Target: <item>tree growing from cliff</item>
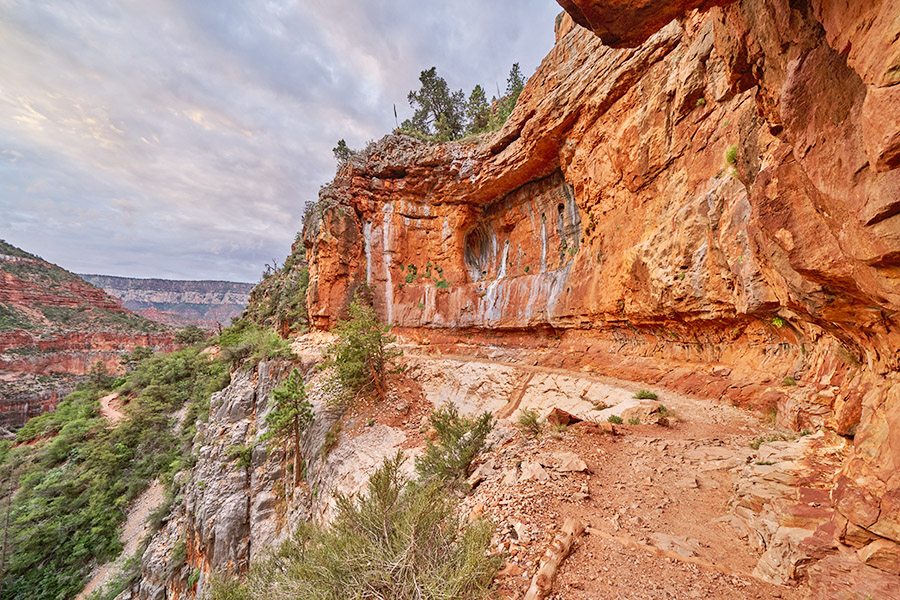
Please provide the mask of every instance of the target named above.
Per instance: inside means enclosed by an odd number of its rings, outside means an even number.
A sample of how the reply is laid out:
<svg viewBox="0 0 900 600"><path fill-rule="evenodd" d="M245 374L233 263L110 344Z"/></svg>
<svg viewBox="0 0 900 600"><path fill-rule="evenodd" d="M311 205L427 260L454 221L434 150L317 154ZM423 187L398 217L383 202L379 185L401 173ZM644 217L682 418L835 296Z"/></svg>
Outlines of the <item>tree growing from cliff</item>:
<svg viewBox="0 0 900 600"><path fill-rule="evenodd" d="M436 66L422 72L419 79L422 87L417 91L409 91L408 100L415 112L411 119L404 121L401 129L410 130L434 137L439 141L448 141L460 138L465 129L465 96L462 90L451 91L446 81L436 73Z"/></svg>
<svg viewBox="0 0 900 600"><path fill-rule="evenodd" d="M302 459L300 449L300 442L302 433L314 419L312 404L308 401L305 387L302 376L295 367L288 378L279 386L273 390L272 397L275 403L274 409L265 418L268 429L262 439L266 441L274 441L286 443L291 442L293 446L294 463L294 485L298 484L302 475Z"/></svg>
<svg viewBox="0 0 900 600"><path fill-rule="evenodd" d="M350 319L339 323L335 329L339 339L324 351L325 359L321 368L334 370L334 377L340 391L336 393L338 402L350 402L375 392L382 398L384 394L386 375L394 368L394 360L403 353L395 344L396 338L390 334L390 325L380 323L373 309L357 295L349 307Z"/></svg>
<svg viewBox="0 0 900 600"><path fill-rule="evenodd" d="M342 165L350 160L350 159L356 152L349 148L345 140L340 138L337 145L332 151L339 164Z"/></svg>
<svg viewBox="0 0 900 600"><path fill-rule="evenodd" d="M501 98L495 100L490 118L490 129L493 130L499 129L507 120L515 106L524 87L525 81L520 68L519 63L514 63L508 75L507 81L506 94Z"/></svg>

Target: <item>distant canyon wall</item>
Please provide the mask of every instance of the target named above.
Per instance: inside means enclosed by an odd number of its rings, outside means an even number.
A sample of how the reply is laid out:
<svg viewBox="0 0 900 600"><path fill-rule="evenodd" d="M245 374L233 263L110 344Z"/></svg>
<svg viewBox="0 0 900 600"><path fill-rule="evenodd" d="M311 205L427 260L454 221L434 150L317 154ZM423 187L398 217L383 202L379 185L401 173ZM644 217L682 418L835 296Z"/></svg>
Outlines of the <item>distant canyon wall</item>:
<svg viewBox="0 0 900 600"><path fill-rule="evenodd" d="M240 316L247 303L253 284L227 281L145 279L98 275L79 275L86 281L102 289L108 294L120 300L125 308L132 310L149 319L171 325L182 326L192 323L212 329L218 324L229 325L232 318Z"/></svg>

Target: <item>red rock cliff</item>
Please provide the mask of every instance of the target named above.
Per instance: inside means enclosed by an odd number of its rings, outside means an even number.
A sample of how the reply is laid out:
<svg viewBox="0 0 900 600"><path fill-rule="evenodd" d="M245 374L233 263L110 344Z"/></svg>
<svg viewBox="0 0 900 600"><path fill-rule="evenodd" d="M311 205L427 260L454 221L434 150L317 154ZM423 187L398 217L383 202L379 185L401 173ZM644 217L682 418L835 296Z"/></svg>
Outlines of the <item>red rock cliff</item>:
<svg viewBox="0 0 900 600"><path fill-rule="evenodd" d="M832 496L841 515L839 538L855 527L888 543L900 542L900 312L900 64L900 4L893 1L851 3L823 1L649 2L562 0L575 19L623 48L613 49L568 17L557 22L557 43L527 85L509 121L498 134L466 143L428 145L403 136L388 136L351 160L320 195L320 215L304 229L310 269L309 309L314 325L327 328L342 314L357 287L368 282L382 317L422 339L505 334L510 343L549 343L560 352L552 359L756 407L777 406L780 424L796 428L825 426L854 441ZM624 31L610 30L614 9L623 9ZM784 377L797 379L799 387L780 387ZM728 4L685 15L684 9ZM538 339L548 329L561 341Z"/></svg>

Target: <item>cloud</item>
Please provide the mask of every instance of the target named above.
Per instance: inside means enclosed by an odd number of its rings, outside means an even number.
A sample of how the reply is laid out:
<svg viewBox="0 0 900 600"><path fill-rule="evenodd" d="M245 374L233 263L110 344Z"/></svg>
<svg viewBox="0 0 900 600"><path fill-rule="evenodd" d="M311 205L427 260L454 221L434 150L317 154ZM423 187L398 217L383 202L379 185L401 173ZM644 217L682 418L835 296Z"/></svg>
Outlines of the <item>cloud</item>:
<svg viewBox="0 0 900 600"><path fill-rule="evenodd" d="M407 91L418 87L418 72L435 65L452 87L469 90L478 82L490 91L504 87L509 66L516 61L530 74L552 45L553 19L559 8L550 0L450 0L427 3L416 0L154 0L103 0L62 2L0 0L0 136L0 237L75 271L138 276L256 280L266 261L285 256L298 228L305 203L315 199L319 186L332 178L335 167L331 149L340 137L356 148L393 128L393 106L408 116Z"/></svg>

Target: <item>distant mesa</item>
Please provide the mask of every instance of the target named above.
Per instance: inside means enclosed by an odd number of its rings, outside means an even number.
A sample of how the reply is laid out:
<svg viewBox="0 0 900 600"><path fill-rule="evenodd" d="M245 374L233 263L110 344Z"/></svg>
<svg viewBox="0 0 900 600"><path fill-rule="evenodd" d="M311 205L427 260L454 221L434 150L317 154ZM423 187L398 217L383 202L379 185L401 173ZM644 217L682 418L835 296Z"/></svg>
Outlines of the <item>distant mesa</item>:
<svg viewBox="0 0 900 600"><path fill-rule="evenodd" d="M219 325L229 325L233 317L239 317L247 304L253 284L236 282L205 280L177 280L133 278L102 275L84 274L79 276L87 282L101 289L121 302L123 307L151 320L180 328L191 323L214 331Z"/></svg>

